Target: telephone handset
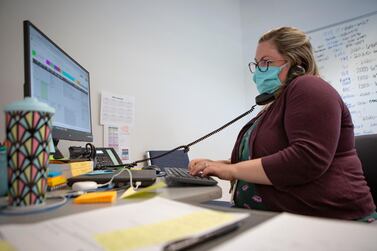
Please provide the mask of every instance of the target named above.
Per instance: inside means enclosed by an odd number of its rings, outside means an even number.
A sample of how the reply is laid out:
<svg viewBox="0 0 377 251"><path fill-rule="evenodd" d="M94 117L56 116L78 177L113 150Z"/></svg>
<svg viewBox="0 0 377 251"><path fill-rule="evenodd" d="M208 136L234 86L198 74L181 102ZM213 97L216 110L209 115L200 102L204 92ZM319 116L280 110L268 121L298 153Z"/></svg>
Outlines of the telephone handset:
<svg viewBox="0 0 377 251"><path fill-rule="evenodd" d="M274 93L271 94L267 93L263 93L259 95L255 98L256 104L261 105L265 105L271 102L275 99L275 97Z"/></svg>

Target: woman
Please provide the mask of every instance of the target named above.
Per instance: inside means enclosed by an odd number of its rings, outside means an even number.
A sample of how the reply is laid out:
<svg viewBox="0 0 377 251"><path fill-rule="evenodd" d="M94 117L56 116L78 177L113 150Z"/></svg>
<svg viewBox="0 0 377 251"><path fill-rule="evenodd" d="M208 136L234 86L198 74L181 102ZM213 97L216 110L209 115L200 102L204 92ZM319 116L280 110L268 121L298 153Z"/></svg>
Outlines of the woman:
<svg viewBox="0 0 377 251"><path fill-rule="evenodd" d="M257 48L255 62L248 64L259 92L273 94L274 100L270 103L242 129L235 144L230 161L213 161L206 159L198 159L190 161L189 168L191 175L213 175L226 180L235 181L234 203L237 207L288 212L307 215L345 219L364 219L372 220L377 217L373 200L363 174L361 164L354 147L353 123L349 111L336 90L320 78L308 37L297 28L283 27L264 34L260 39Z"/></svg>

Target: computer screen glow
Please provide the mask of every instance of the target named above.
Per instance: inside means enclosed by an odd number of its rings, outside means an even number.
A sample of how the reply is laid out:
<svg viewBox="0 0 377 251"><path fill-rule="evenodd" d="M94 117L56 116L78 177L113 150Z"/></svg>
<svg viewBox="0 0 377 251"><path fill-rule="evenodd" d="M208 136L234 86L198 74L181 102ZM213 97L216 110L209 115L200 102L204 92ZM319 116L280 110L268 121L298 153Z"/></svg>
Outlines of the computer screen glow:
<svg viewBox="0 0 377 251"><path fill-rule="evenodd" d="M28 61L25 68L27 73L26 82L27 87L29 96L36 97L39 101L44 102L55 108L56 113L53 117L52 123L54 128L52 137L60 139L85 140L85 136L90 138L92 133L91 122L90 95L89 72L76 62L34 26L28 22L26 28L29 32L25 32L26 39L25 46L28 47L25 51L25 60Z"/></svg>

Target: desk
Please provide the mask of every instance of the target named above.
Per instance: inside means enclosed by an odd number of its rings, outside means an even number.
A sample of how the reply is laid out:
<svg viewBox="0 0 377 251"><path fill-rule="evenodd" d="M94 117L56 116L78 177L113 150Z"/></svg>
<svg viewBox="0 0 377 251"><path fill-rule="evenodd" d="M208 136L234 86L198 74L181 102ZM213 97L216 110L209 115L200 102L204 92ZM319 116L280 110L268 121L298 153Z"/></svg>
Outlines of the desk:
<svg viewBox="0 0 377 251"><path fill-rule="evenodd" d="M162 197L190 203L199 206L222 211L229 212L241 212L250 214L247 218L242 221L240 228L221 237L211 240L207 240L206 242L191 248L188 250L207 250L220 245L263 222L277 215L277 213L244 209L234 208L219 207L212 204L201 203L203 200L199 198L206 198L204 195L208 196L216 194L218 188L220 192L217 196L221 196L221 191L219 187L187 187L185 188L167 188L159 189L158 192ZM67 205L58 209L43 213L24 216L0 216L0 224L12 223L27 223L38 222L49 219L61 217L59 216L74 214L80 212L85 212L96 209L114 206L118 206L127 203L135 203L140 201L142 199L134 199L132 200L118 200L116 204L96 204L80 205L74 204L70 201ZM375 240L369 236L366 236L366 238L362 239L361 243L368 242ZM375 232L372 228L368 229L368 234L375 236ZM360 223L349 223L353 224L352 229ZM298 228L296 224L296 229L301 230L301 224ZM279 233L273 236L280 236L281 233L279 229ZM197 194L201 195L195 198L194 194ZM124 191L119 191L118 194L119 195ZM316 228L321 231L324 228ZM265 234L265 236L269 236L269 234Z"/></svg>
<svg viewBox="0 0 377 251"><path fill-rule="evenodd" d="M191 248L191 250L207 250L207 249L218 245L238 234L276 215L273 213L263 212L241 209L219 207L211 205L199 204L209 200L216 199L221 197L221 188L218 186L211 186L209 187L170 187L158 189L159 196L166 198L201 206L212 209L216 209L221 211L236 212L246 212L251 215L244 221L240 228L235 231L220 238L215 239L195 247ZM46 212L22 216L0 216L0 226L3 224L32 223L60 217L73 214L107 207L123 205L127 203L136 203L142 199L131 199L124 200L120 199L114 204L73 204L71 199L67 204L59 208ZM62 193L64 191L57 191L49 193L50 195ZM118 191L118 197L123 193L123 189Z"/></svg>
<svg viewBox="0 0 377 251"><path fill-rule="evenodd" d="M192 250L206 250L211 247L215 246L252 227L274 216L276 214L242 209L227 208L210 205L200 204L203 200L199 198L208 198L208 196L213 196L217 194L216 198L221 196L221 189L215 186L213 187L202 187L170 188L165 188L158 190L158 191L162 197L167 198L188 202L195 205L223 211L234 212L248 212L250 215L244 222L239 229L221 238L210 241L208 241L202 245L192 248ZM29 223L38 222L49 219L56 218L63 216L107 207L123 205L126 203L134 203L141 200L139 199L134 199L132 200L118 200L116 204L73 204L71 200L64 206L54 210L42 213L23 216L0 216L0 224L13 223ZM118 194L119 195L124 191L119 191ZM194 194L200 195L196 198ZM58 191L54 192L58 194Z"/></svg>
<svg viewBox="0 0 377 251"><path fill-rule="evenodd" d="M121 205L127 203L132 203L139 200L138 199L128 200L119 199L115 204L104 203L104 204L73 204L71 199L67 204L59 208L45 212L33 214L16 216L8 216L0 215L0 224L21 223L29 223L36 222L72 214L106 207ZM195 204L216 199L221 198L222 194L222 189L218 186L208 186L204 187L170 187L158 189L157 192L161 197L187 203ZM58 195L63 193L65 191L59 191L50 192L49 195ZM124 191L123 189L118 191L118 198ZM2 198L3 203L6 203L6 198Z"/></svg>
<svg viewBox="0 0 377 251"><path fill-rule="evenodd" d="M279 214L275 212L262 211L245 209L235 208L228 208L209 205L201 204L197 206L205 207L211 209L227 212L236 212L249 213L249 217L242 221L241 226L236 230L221 237L210 240L206 242L195 247L189 249L189 250L202 251L206 251L225 242L246 231L270 219ZM248 250L252 250L252 245L248 248L244 247Z"/></svg>

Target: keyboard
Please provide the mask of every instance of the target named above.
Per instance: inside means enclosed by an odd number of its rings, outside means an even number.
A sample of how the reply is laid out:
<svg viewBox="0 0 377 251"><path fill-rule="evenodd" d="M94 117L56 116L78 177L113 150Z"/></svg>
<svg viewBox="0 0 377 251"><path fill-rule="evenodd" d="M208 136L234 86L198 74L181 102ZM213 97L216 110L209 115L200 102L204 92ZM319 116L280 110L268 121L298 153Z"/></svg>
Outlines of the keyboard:
<svg viewBox="0 0 377 251"><path fill-rule="evenodd" d="M164 170L166 174L165 179L166 184L170 187L177 186L213 186L217 184L217 181L210 177L207 177L193 176L189 174L187 169L174 167L165 167Z"/></svg>

